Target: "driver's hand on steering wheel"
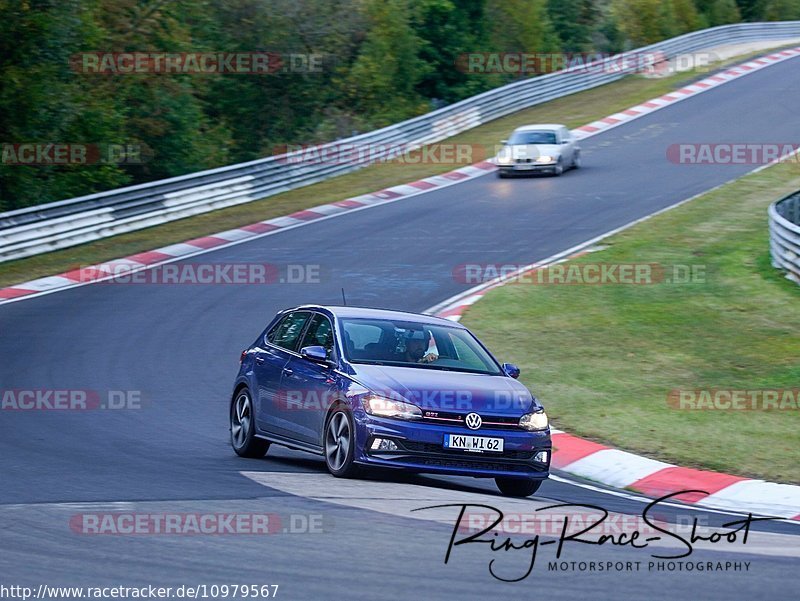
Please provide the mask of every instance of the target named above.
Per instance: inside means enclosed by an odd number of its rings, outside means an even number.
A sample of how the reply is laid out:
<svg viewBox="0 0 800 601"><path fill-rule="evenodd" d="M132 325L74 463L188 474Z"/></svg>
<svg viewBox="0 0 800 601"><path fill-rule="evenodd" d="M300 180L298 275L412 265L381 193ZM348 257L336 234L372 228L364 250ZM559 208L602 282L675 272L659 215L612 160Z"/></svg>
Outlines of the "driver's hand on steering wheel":
<svg viewBox="0 0 800 601"><path fill-rule="evenodd" d="M426 353L419 361L419 362L424 363L434 362L434 361L438 360L439 356L437 354L433 353Z"/></svg>

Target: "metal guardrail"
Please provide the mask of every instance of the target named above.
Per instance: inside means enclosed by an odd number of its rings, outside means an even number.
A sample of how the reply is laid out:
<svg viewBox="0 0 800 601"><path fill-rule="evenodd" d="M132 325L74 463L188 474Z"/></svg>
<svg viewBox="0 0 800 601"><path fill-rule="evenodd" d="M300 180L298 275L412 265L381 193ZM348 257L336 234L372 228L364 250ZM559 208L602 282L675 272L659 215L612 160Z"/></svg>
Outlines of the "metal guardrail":
<svg viewBox="0 0 800 601"><path fill-rule="evenodd" d="M770 250L773 266L785 271L788 278L800 284L800 190L786 197L771 204L768 211L770 242Z"/></svg>
<svg viewBox="0 0 800 601"><path fill-rule="evenodd" d="M225 167L8 212L0 213L0 262L29 256L163 223L230 206L249 202L314 183L364 167L380 158L373 155L342 164L292 162L293 153ZM578 67L523 80L489 91L415 118L371 132L319 146L321 150L342 145L404 145L409 147L437 142L487 122L531 106L618 80L637 69L637 58L650 52L667 58L720 45L800 36L800 21L727 25L690 33L598 62L598 68Z"/></svg>

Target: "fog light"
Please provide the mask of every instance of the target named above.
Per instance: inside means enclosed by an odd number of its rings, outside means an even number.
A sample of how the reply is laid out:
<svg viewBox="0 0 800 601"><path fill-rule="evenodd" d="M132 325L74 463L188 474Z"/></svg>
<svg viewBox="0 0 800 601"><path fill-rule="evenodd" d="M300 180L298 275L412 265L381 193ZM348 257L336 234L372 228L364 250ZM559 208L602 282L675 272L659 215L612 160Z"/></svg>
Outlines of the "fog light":
<svg viewBox="0 0 800 601"><path fill-rule="evenodd" d="M384 451L394 451L398 449L397 445L391 440L379 438L375 438L370 446L371 450Z"/></svg>
<svg viewBox="0 0 800 601"><path fill-rule="evenodd" d="M545 465L548 461L548 455L549 455L548 451L538 451L534 456L534 461L541 463L545 463Z"/></svg>

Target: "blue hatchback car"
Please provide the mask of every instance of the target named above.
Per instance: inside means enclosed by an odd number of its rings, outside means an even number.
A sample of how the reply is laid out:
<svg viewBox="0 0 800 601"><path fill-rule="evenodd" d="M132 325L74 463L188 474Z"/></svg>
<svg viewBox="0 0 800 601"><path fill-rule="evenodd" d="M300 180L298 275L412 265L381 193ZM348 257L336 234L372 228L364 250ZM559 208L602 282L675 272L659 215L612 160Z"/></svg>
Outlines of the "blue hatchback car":
<svg viewBox="0 0 800 601"><path fill-rule="evenodd" d="M520 371L511 364L500 364L465 326L445 319L411 313L363 308L308 305L281 311L248 349L243 352L230 403L230 431L233 450L242 457L263 457L272 443L322 455L331 474L338 477L354 477L361 466L377 466L408 471L494 478L502 494L524 497L535 493L549 472L551 441L548 420L541 403L516 379Z"/></svg>

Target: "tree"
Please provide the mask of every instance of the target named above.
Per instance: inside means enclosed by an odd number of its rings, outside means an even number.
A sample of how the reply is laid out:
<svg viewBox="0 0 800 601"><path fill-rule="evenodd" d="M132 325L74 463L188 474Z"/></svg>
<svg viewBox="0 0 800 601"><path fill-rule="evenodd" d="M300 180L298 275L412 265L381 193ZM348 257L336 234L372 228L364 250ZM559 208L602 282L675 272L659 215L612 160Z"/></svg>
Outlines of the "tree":
<svg viewBox="0 0 800 601"><path fill-rule="evenodd" d="M465 55L485 50L487 46L488 30L485 13L484 0L463 0L456 2L449 0L418 0L414 3L415 13L412 26L423 43L420 49L419 56L427 65L417 87L419 93L426 98L439 102L449 103L480 92L499 84L499 80L479 74L470 74L458 66Z"/></svg>
<svg viewBox="0 0 800 601"><path fill-rule="evenodd" d="M701 27L701 22L699 13L695 4L695 0L665 0L663 4L671 4L674 17L676 23L675 34L681 34L696 30Z"/></svg>
<svg viewBox="0 0 800 601"><path fill-rule="evenodd" d="M701 15L705 20L705 27L711 27L726 24L742 22L741 15L736 0L694 0Z"/></svg>
<svg viewBox="0 0 800 601"><path fill-rule="evenodd" d="M679 28L673 4L670 0L663 2L659 0L613 0L612 7L612 13L617 23L619 28L634 47L638 47L650 44L675 35Z"/></svg>
<svg viewBox="0 0 800 601"><path fill-rule="evenodd" d="M126 167L137 182L169 177L211 167L227 162L227 132L208 118L204 98L211 77L197 74L169 74L153 72L138 72L133 74L105 75L82 75L94 86L108 96L108 100L124 118L126 142L142 145L151 159L143 164ZM209 18L202 10L206 5L197 5L189 0L102 0L97 16L106 31L102 50L109 52L195 52L209 49L196 45L193 26Z"/></svg>
<svg viewBox="0 0 800 601"><path fill-rule="evenodd" d="M735 0L714 0L712 5L708 14L708 20L709 26L714 26L741 22L741 16Z"/></svg>
<svg viewBox="0 0 800 601"><path fill-rule="evenodd" d="M230 51L251 52L255 50L276 53L281 56L282 70L271 74L216 77L210 80L208 92L204 96L209 116L231 132L231 161L246 161L273 153L275 148L288 144L324 141L351 134L352 119L337 108L341 92L335 80L349 69L363 40L366 25L361 3L356 0L342 0L322 3L312 0L213 0L214 23L203 31L210 43ZM310 56L322 61L309 67ZM290 64L293 57L299 60L297 68Z"/></svg>
<svg viewBox="0 0 800 601"><path fill-rule="evenodd" d="M491 0L487 5L487 17L491 25L491 29L489 38L492 48L497 51L534 53L555 52L560 50L559 41L547 14L545 0Z"/></svg>
<svg viewBox="0 0 800 601"><path fill-rule="evenodd" d="M800 3L796 0L766 0L764 5L763 16L764 20L769 21L794 20L800 19Z"/></svg>
<svg viewBox="0 0 800 601"><path fill-rule="evenodd" d="M764 16L764 9L765 5L768 0L735 0L742 18L744 21L753 22L763 20Z"/></svg>
<svg viewBox="0 0 800 601"><path fill-rule="evenodd" d="M418 37L411 24L409 0L369 0L367 10L370 26L356 59L343 81L343 94L346 104L352 111L365 117L365 122L378 127L387 125L425 111L427 106L417 92L417 86L425 75L429 67L418 55L424 42Z"/></svg>
<svg viewBox="0 0 800 601"><path fill-rule="evenodd" d="M96 143L118 143L124 141L122 117L113 110L109 110L106 98L96 95L84 79L69 69L69 59L83 44L96 42L103 34L91 14L97 2L73 0L9 0L0 3L0 140L3 144L41 143L75 144ZM129 181L129 177L116 165L66 165L30 166L15 164L0 164L0 205L4 211L121 185Z"/></svg>
<svg viewBox="0 0 800 601"><path fill-rule="evenodd" d="M582 52L591 50L593 42L592 34L597 28L601 15L601 11L596 0L547 0L547 14L561 43L561 49L566 52Z"/></svg>

